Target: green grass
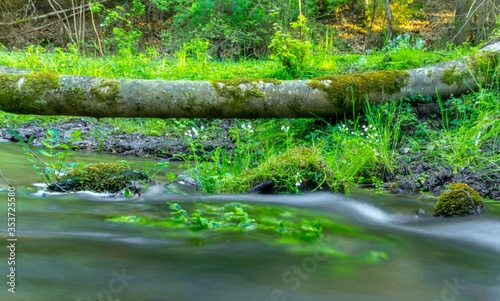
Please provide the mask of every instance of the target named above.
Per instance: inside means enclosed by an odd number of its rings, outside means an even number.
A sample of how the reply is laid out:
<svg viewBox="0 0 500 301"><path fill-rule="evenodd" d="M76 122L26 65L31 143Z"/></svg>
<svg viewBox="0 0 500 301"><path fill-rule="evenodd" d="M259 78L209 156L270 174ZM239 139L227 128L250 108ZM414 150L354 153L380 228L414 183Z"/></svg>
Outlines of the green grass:
<svg viewBox="0 0 500 301"><path fill-rule="evenodd" d="M500 170L500 154L494 151L500 144L500 108L498 98L498 93L491 90L480 90L482 91L458 98L452 98L444 105L439 98L437 103L441 103L441 120L442 127L436 130L434 129L424 128L424 131L427 135L428 143L426 147L429 151L429 159L433 160L452 167L453 171L457 172L465 168L480 169L490 166L494 169Z"/></svg>
<svg viewBox="0 0 500 301"><path fill-rule="evenodd" d="M178 60L165 57L155 52L143 53L136 55L117 55L101 57L97 56L85 56L75 50L70 52L59 49L48 51L44 47L32 46L22 50L10 51L0 48L0 65L36 71L50 71L62 74L112 78L162 79L167 80L210 80L240 78L262 78L291 79L290 74L282 67L278 61L264 60L218 61L199 62L195 59L187 59L185 66L180 66ZM428 65L461 57L473 49L458 48L440 54L428 50L400 48L395 50L377 51L370 55L313 55L305 70L300 74L299 78L311 78L336 74L382 70L408 69Z"/></svg>

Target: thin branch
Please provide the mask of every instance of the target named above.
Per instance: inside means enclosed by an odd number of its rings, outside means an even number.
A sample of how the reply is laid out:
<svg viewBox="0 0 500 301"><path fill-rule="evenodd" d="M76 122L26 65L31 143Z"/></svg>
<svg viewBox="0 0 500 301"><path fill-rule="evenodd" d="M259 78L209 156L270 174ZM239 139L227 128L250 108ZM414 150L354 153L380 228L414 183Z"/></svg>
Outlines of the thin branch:
<svg viewBox="0 0 500 301"><path fill-rule="evenodd" d="M57 14L57 16L61 24L68 35L69 39L71 40L72 44L76 44L74 40L70 29L69 28L69 20L66 14L63 10L59 10L59 12L61 12L64 14L64 18L61 17L60 14ZM52 2L52 0L48 0L49 5L51 6L54 11L58 11L57 10ZM54 0L55 3L62 9L62 8L57 1ZM68 25L63 22L66 21L68 22Z"/></svg>
<svg viewBox="0 0 500 301"><path fill-rule="evenodd" d="M3 174L1 170L0 171L0 177L4 179L3 180L7 183L9 187L13 187L7 179Z"/></svg>
<svg viewBox="0 0 500 301"><path fill-rule="evenodd" d="M99 51L102 57L103 55L104 57L103 49L99 35L99 33L96 27L93 11L91 9L90 11L92 24L94 31L95 32L98 44ZM89 6L91 6L92 5L91 0L89 0Z"/></svg>
<svg viewBox="0 0 500 301"><path fill-rule="evenodd" d="M91 8L91 4L86 4L78 7L74 7L57 11L52 12L38 16L36 16L29 18L22 19L10 22L0 22L0 26L10 26L15 25L26 22L36 21L49 17L53 16L57 16L62 13L71 12L69 11L74 11L77 9L83 9L88 10ZM100 4L110 1L108 0L101 0L95 3L102 3ZM76 14L73 14L68 16L68 18L75 15Z"/></svg>
<svg viewBox="0 0 500 301"><path fill-rule="evenodd" d="M454 41L462 31L472 18L475 13L486 1L487 0L485 0L480 4L471 12L472 6L470 7L468 12L466 16L467 18L464 23L460 29L451 40L452 41ZM475 1L474 1L473 5L477 2Z"/></svg>

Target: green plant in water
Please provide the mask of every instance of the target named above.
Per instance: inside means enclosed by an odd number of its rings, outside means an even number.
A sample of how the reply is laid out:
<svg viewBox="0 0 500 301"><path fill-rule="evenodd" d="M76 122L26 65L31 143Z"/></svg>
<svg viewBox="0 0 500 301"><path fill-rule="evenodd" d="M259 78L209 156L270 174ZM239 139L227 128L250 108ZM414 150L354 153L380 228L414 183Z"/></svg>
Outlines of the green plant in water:
<svg viewBox="0 0 500 301"><path fill-rule="evenodd" d="M77 130L73 131L65 142L60 142L60 136L58 131L54 129L47 129L45 138L40 141L44 147L36 150L44 157L39 156L36 152L31 149L29 145L31 142L32 136L27 143L15 132L11 131L11 134L14 134L22 145L23 149L24 149L29 161L33 163L32 167L44 182L48 185L56 183L71 167L66 161L67 158L73 154L69 151L76 146L72 144L77 141L81 141L81 131ZM43 157L47 158L46 160L42 159Z"/></svg>
<svg viewBox="0 0 500 301"><path fill-rule="evenodd" d="M194 230L209 228L212 229L233 228L236 226L240 229L249 230L258 226L254 219L249 218L248 214L243 209L240 204L232 204L233 208L233 211L226 212L217 219L208 220L207 218L203 217L203 211L199 209L194 210L191 215L177 203L168 203L175 222L185 224Z"/></svg>
<svg viewBox="0 0 500 301"><path fill-rule="evenodd" d="M249 217L249 213L245 211L242 205L238 203L229 203L219 208L213 209L208 211L213 218L210 220L204 216L202 209L194 209L190 214L177 203L168 203L171 214L175 223L187 225L191 230L210 229L227 230L231 231L250 230L260 229L287 236L297 236L306 240L316 239L322 236L322 223L316 220L311 221L303 220L301 224L284 226L284 221L276 218L263 217L262 222L257 222L256 219Z"/></svg>
<svg viewBox="0 0 500 301"><path fill-rule="evenodd" d="M317 238L321 236L323 231L321 223L317 221L304 221L302 226L302 229L306 231L306 237L313 238Z"/></svg>

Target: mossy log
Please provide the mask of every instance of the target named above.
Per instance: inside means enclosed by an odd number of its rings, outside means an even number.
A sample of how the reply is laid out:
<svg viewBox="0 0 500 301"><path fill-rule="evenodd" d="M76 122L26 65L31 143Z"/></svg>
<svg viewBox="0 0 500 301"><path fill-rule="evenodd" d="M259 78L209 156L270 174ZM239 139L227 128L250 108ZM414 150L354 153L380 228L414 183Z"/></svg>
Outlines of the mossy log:
<svg viewBox="0 0 500 301"><path fill-rule="evenodd" d="M20 114L82 116L97 117L215 118L269 118L330 117L361 109L367 101L372 104L419 94L425 96L434 97L438 94L442 97L455 96L478 89L478 83L487 83L498 69L500 49L500 41L489 45L476 53L461 59L426 67L408 70L382 71L344 75L338 75L307 80L280 81L271 79L241 79L210 81L174 81L125 79L107 79L90 77L61 75L49 72L31 72L0 66L0 110Z"/></svg>

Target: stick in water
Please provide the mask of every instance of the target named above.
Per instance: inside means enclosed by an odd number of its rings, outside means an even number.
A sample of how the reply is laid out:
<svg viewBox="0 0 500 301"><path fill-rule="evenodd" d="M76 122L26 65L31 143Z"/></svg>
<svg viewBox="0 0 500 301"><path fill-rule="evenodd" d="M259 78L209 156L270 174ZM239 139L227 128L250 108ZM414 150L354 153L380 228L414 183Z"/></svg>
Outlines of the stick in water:
<svg viewBox="0 0 500 301"><path fill-rule="evenodd" d="M8 187L13 187L7 179L3 174L1 170L0 171L0 177L4 179L3 180L10 186Z"/></svg>

